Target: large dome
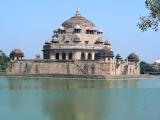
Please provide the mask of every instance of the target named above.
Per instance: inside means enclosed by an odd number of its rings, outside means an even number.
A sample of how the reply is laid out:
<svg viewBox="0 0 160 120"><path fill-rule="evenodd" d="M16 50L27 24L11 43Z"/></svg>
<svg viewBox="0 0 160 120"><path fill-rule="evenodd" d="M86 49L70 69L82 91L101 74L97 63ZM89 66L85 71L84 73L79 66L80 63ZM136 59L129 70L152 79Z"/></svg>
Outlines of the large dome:
<svg viewBox="0 0 160 120"><path fill-rule="evenodd" d="M62 23L62 26L67 29L68 28L74 28L78 25L83 28L85 27L86 28L94 28L95 26L93 23L84 17L83 18L80 14L80 12L81 11L77 10L75 16L70 18L70 19L67 20Z"/></svg>

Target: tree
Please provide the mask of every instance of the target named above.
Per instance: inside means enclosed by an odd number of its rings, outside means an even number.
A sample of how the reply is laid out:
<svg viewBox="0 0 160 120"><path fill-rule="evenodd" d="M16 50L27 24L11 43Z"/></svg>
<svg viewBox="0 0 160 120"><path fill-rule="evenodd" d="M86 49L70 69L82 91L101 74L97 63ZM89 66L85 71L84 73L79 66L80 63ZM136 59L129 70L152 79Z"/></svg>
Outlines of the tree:
<svg viewBox="0 0 160 120"><path fill-rule="evenodd" d="M143 31L143 32L150 28L153 30L157 31L159 29L160 17L160 0L146 0L145 3L146 7L149 11L150 12L148 16L144 16L140 17L140 20L138 24L139 29Z"/></svg>
<svg viewBox="0 0 160 120"><path fill-rule="evenodd" d="M0 50L0 72L2 69L2 71L6 69L7 67L8 61L9 63L9 58L6 56L4 52Z"/></svg>
<svg viewBox="0 0 160 120"><path fill-rule="evenodd" d="M151 64L147 63L143 61L141 61L140 64L140 73L143 74L151 72L158 72L158 70Z"/></svg>

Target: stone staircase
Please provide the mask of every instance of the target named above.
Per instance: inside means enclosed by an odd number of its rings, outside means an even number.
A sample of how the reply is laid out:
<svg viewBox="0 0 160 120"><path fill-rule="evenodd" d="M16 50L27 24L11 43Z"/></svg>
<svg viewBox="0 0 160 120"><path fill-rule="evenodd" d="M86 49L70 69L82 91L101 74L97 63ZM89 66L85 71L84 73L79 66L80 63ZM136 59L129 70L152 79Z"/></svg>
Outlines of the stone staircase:
<svg viewBox="0 0 160 120"><path fill-rule="evenodd" d="M79 65L77 61L75 61L75 64L84 75L85 75L89 74Z"/></svg>
<svg viewBox="0 0 160 120"><path fill-rule="evenodd" d="M122 75L126 75L128 72L128 67L129 66L125 65L122 72Z"/></svg>

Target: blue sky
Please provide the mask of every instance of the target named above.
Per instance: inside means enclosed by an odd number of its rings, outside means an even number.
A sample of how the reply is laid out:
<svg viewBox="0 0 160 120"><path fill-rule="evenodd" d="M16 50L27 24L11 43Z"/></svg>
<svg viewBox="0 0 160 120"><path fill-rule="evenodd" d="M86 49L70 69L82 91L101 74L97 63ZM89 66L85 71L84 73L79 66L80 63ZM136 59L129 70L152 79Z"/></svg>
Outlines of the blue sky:
<svg viewBox="0 0 160 120"><path fill-rule="evenodd" d="M87 18L93 22L98 28L102 29L104 33L104 37L112 43L114 53L116 54L119 53L125 59L129 53L133 52L137 53L140 57L140 59L149 62L154 62L154 60L160 57L159 49L160 41L158 38L160 38L159 32L155 32L150 30L144 33L140 31L136 25L141 15L146 15L148 12L144 5L145 0L1 0L0 5L0 16L1 14L0 23L1 28L0 31L0 48L8 55L12 49L16 48L20 48L24 53L26 58L34 58L36 54L42 54L42 49L43 45L46 40L51 38L53 30L61 25L62 22L74 15L77 8L79 8L81 12L81 15Z"/></svg>

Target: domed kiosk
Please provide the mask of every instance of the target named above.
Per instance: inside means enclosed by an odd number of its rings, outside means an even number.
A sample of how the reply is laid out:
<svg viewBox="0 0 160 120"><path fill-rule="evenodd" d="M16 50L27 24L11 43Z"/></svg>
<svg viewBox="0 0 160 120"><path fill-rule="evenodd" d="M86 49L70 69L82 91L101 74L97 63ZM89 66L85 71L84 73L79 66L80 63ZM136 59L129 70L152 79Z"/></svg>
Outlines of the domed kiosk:
<svg viewBox="0 0 160 120"><path fill-rule="evenodd" d="M12 63L8 69L6 73L15 74L23 74L54 75L52 76L58 75L65 76L63 75L76 76L87 76L85 77L92 76L100 76L104 78L106 76L135 75L139 75L139 57L135 54L130 54L127 59L128 61L123 60L119 53L115 58L111 43L107 40L103 38L103 32L95 26L93 22L82 16L79 10L77 10L74 16L64 21L57 29L53 30L53 34L51 38L44 43L42 51L43 51L43 59L23 60L22 59L24 56L21 50L15 49L10 53L11 63Z"/></svg>
<svg viewBox="0 0 160 120"><path fill-rule="evenodd" d="M131 53L127 58L129 62L137 62L135 63L139 62L139 56L134 53Z"/></svg>
<svg viewBox="0 0 160 120"><path fill-rule="evenodd" d="M23 60L22 59L24 56L23 52L19 49L13 49L10 54L10 57L11 61L19 60Z"/></svg>

